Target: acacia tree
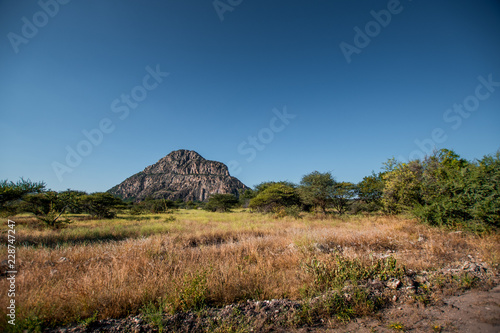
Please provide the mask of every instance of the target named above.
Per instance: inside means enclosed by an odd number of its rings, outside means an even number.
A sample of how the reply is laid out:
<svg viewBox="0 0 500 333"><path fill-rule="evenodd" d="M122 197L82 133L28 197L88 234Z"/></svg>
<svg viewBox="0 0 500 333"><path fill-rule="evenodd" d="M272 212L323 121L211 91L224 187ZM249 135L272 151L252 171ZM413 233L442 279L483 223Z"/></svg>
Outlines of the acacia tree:
<svg viewBox="0 0 500 333"><path fill-rule="evenodd" d="M372 175L364 177L362 181L357 184L356 189L358 199L363 201L367 203L373 203L377 204L380 203L383 194L384 184L383 177L383 173L376 174L372 171Z"/></svg>
<svg viewBox="0 0 500 333"><path fill-rule="evenodd" d="M213 212L228 212L232 208L238 204L239 202L235 195L231 194L214 194L209 197L208 201L204 209Z"/></svg>
<svg viewBox="0 0 500 333"><path fill-rule="evenodd" d="M34 182L22 178L18 181L14 182L6 180L0 180L0 213L4 215L14 214L17 208L14 204L17 201L21 199L26 195L30 193L40 193L44 191L46 186L44 182Z"/></svg>
<svg viewBox="0 0 500 333"><path fill-rule="evenodd" d="M309 204L321 209L326 214L326 208L333 203L334 195L334 191L336 183L330 172L322 173L315 171L309 174L304 175L300 183L299 192L304 203Z"/></svg>
<svg viewBox="0 0 500 333"><path fill-rule="evenodd" d="M36 216L38 220L42 222L47 226L54 228L59 228L61 225L71 223L69 219L65 218L61 218L62 214L65 212L68 205L63 201L58 193L54 191L49 191L42 193L34 193L25 195L23 198L22 210L28 212L32 213Z"/></svg>
<svg viewBox="0 0 500 333"><path fill-rule="evenodd" d="M116 197L109 193L103 192L97 192L88 195L84 195L79 198L79 203L83 209L93 217L104 219L112 218L116 216L116 213L112 209L120 207L124 205L121 199Z"/></svg>
<svg viewBox="0 0 500 333"><path fill-rule="evenodd" d="M338 214L342 215L346 212L349 206L350 201L355 197L356 193L356 187L353 183L347 182L339 182L334 185L332 193L332 207L336 210Z"/></svg>
<svg viewBox="0 0 500 333"><path fill-rule="evenodd" d="M268 188L275 185L282 185L288 188L293 188L294 190L297 186L293 183L288 181L266 181L268 182L263 182L255 186L255 190L253 192L253 197L261 193Z"/></svg>
<svg viewBox="0 0 500 333"><path fill-rule="evenodd" d="M286 182L266 183L265 189L258 190L257 188L258 194L249 201L249 208L262 212L270 212L281 207L285 207L300 206L301 201L296 189L291 183Z"/></svg>
<svg viewBox="0 0 500 333"><path fill-rule="evenodd" d="M59 208L65 207L66 212L77 214L83 213L83 209L80 204L80 198L88 194L86 192L82 191L68 189L58 193Z"/></svg>

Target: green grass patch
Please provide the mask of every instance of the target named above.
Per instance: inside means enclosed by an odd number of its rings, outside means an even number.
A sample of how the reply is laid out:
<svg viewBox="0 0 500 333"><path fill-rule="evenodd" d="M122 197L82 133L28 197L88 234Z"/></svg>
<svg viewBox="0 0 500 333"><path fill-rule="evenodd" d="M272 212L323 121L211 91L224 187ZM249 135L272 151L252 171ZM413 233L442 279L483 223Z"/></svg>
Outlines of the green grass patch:
<svg viewBox="0 0 500 333"><path fill-rule="evenodd" d="M385 281L394 278L402 278L405 274L405 267L397 264L396 258L390 257L376 260L370 264L366 264L358 259L351 259L335 254L332 259L327 261L318 259L314 257L308 262L303 264L305 271L313 276L313 284L311 290L317 293L320 293L330 289L341 289L346 281L350 281L354 284L361 280L374 279Z"/></svg>

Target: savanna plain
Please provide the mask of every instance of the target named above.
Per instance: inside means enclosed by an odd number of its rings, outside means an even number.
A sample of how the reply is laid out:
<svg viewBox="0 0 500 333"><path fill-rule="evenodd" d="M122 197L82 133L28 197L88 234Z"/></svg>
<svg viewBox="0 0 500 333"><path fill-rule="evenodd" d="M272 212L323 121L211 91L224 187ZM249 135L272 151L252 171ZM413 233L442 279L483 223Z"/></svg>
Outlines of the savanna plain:
<svg viewBox="0 0 500 333"><path fill-rule="evenodd" d="M193 209L177 209L167 213L135 216L122 214L112 219L98 220L82 215L71 215L72 223L61 229L51 229L41 226L33 216L21 215L10 218L15 221L17 270L16 283L17 325L8 325L5 313L0 318L1 330L34 332L39 331L96 332L108 330L144 332L180 332L349 331L350 324L358 322L355 331L407 331L448 332L460 329L453 320L421 318L416 325L408 316L385 315L389 309L424 309L443 304L444 298L472 291L486 291L497 285L500 259L500 238L497 232L475 234L470 231L431 227L409 217L368 214L341 217L333 215L303 212L295 217L251 212L245 209L237 209L227 214ZM6 219L1 226L2 251L6 251L8 223ZM9 300L3 291L0 297L1 308L4 313ZM7 290L9 282L3 277L0 281L0 290Z"/></svg>

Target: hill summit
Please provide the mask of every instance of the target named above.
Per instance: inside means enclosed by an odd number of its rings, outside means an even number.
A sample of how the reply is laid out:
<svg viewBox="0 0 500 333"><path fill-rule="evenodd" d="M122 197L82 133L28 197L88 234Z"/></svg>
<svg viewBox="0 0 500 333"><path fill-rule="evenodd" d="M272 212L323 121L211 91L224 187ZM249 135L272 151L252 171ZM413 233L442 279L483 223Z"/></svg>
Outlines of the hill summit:
<svg viewBox="0 0 500 333"><path fill-rule="evenodd" d="M108 191L108 192L125 199L139 201L149 197L157 199L165 199L191 201L205 201L211 193L230 193L238 196L238 190L249 188L234 177L230 176L227 166L220 162L207 160L193 150L178 150L172 152L154 164L147 167L142 171L128 178Z"/></svg>

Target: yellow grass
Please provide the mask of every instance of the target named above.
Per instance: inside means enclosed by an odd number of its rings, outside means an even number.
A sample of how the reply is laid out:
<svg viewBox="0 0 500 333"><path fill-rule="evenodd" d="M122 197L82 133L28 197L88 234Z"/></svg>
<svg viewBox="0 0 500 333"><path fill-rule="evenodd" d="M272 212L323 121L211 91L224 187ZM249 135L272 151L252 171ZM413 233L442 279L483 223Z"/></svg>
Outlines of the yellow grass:
<svg viewBox="0 0 500 333"><path fill-rule="evenodd" d="M465 259L470 255L483 260L496 267L500 259L499 234L478 236L465 233L456 233L428 227L410 219L380 216L339 219L308 215L298 221L292 218L274 219L271 215L255 214L243 211L222 214L193 210L182 210L171 214L136 218L130 217L96 221L88 220L76 221L63 230L51 230L36 227L32 218L21 217L17 220L16 232L18 273L16 279L17 321L38 320L46 324L61 324L79 321L97 314L98 319L124 316L137 313L148 303L161 304L168 310L182 309L182 300L201 287L209 305L219 306L248 299L301 298L304 290L311 285L313 277L302 268L313 258L329 260L332 252L366 261L390 254L407 267L414 270L427 270L440 268ZM0 297L1 312L0 327L5 327L7 294L3 291ZM6 221L2 225L2 253L6 253ZM0 290L7 290L7 281L4 277L0 281ZM173 215L176 221L168 221L168 217ZM201 280L202 286L192 285Z"/></svg>

